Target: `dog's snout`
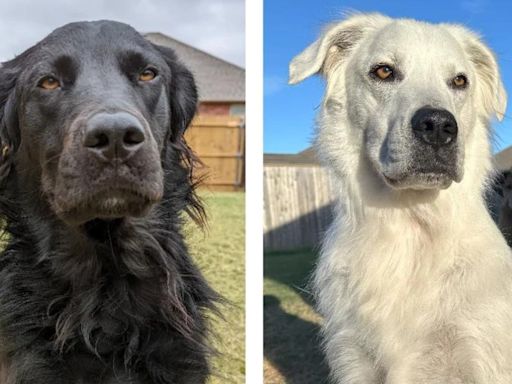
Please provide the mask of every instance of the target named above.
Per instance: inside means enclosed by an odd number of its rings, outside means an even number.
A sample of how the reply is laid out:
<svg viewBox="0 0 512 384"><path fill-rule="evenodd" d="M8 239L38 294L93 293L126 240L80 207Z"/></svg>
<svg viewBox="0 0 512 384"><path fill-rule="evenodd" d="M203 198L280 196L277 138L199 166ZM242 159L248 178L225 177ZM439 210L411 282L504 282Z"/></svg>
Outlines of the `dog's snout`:
<svg viewBox="0 0 512 384"><path fill-rule="evenodd" d="M124 112L116 113L99 113L95 115L87 121L83 138L83 145L90 150L99 156L108 160L124 160L128 158L138 150L146 139L144 129L139 120L132 115Z"/></svg>
<svg viewBox="0 0 512 384"><path fill-rule="evenodd" d="M427 144L437 148L455 143L458 132L458 127L454 116L446 110L427 107L423 107L417 111L412 118L411 123L414 135L422 141Z"/></svg>

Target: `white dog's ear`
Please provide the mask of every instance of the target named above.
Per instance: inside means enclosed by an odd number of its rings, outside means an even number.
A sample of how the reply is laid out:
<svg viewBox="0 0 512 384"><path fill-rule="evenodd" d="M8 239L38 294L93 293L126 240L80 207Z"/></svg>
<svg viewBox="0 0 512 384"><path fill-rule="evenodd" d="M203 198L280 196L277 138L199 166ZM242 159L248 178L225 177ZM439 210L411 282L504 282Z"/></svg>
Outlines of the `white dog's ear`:
<svg viewBox="0 0 512 384"><path fill-rule="evenodd" d="M296 84L304 79L321 71L327 75L331 69L370 31L391 21L391 19L379 14L356 14L339 23L332 24L326 28L318 40L309 46L292 60L289 67L289 84Z"/></svg>
<svg viewBox="0 0 512 384"><path fill-rule="evenodd" d="M507 102L507 95L501 79L500 73L495 55L490 48L486 46L476 34L461 26L455 25L445 25L449 30L462 44L470 59L474 66L477 78L476 91L479 101L482 105L486 116L488 118L494 115L500 122L503 118L506 110Z"/></svg>

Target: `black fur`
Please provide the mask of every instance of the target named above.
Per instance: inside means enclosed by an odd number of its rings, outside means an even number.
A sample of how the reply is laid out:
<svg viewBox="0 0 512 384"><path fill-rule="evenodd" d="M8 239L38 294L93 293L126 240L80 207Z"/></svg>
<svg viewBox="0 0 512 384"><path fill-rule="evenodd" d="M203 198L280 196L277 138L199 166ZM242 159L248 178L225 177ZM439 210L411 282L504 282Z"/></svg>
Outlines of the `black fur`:
<svg viewBox="0 0 512 384"><path fill-rule="evenodd" d="M150 44L128 26L116 22L103 21L90 23L74 23L57 30L44 40L0 67L0 214L4 217L8 243L0 258L0 356L4 356L3 384L204 383L209 373L207 335L205 310L212 309L218 297L209 287L189 257L181 231L184 211L200 222L204 214L195 193L191 175L194 157L182 137L195 112L197 99L193 77L177 60L172 50ZM125 217L108 220L94 217L78 226L57 215L51 203L52 194L43 188L42 183L55 176L66 132L84 109L101 109L104 92L116 92L115 99L132 100L130 106L146 119L157 141L163 177L163 198L142 217ZM161 58L159 75L164 79L144 90L115 72L107 70L117 61L108 59L113 55L124 65L120 50L135 48ZM44 95L36 88L34 71L44 62L60 53L77 61L65 97ZM108 72L108 88L100 89L102 71ZM83 81L98 78L100 83Z"/></svg>

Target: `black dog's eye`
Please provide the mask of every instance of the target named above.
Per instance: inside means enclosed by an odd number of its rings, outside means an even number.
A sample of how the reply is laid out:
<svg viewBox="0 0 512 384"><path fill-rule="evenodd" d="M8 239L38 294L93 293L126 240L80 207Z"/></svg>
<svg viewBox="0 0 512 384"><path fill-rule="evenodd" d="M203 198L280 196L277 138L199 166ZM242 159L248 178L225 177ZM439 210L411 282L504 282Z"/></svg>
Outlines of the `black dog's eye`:
<svg viewBox="0 0 512 384"><path fill-rule="evenodd" d="M59 81L59 80L52 76L46 76L39 81L38 86L38 87L42 88L46 90L54 90L62 86Z"/></svg>
<svg viewBox="0 0 512 384"><path fill-rule="evenodd" d="M151 68L145 68L139 75L139 81L141 81L145 82L153 80L157 75L157 71Z"/></svg>
<svg viewBox="0 0 512 384"><path fill-rule="evenodd" d="M395 71L393 67L389 65L384 64L380 64L372 68L371 72L371 75L379 80L386 81L391 81L395 79Z"/></svg>
<svg viewBox="0 0 512 384"><path fill-rule="evenodd" d="M463 89L467 87L468 81L466 76L462 74L460 74L458 75L452 79L451 84L452 87L456 89Z"/></svg>

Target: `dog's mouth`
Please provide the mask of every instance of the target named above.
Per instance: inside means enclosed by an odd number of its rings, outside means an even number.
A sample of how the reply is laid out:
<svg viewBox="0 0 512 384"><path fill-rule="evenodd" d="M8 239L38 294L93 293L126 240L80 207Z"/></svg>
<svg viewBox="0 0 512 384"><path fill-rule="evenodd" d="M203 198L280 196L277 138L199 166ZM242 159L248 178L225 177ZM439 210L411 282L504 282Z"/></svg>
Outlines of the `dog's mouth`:
<svg viewBox="0 0 512 384"><path fill-rule="evenodd" d="M92 210L96 212L96 218L105 219L113 219L126 216L141 216L147 213L147 210L155 203L160 200L161 196L157 193L153 194L141 193L135 190L119 188L105 191L97 194L89 201L89 205Z"/></svg>
<svg viewBox="0 0 512 384"><path fill-rule="evenodd" d="M401 190L411 189L412 190L420 190L445 189L449 188L452 182L460 182L463 176L459 174L455 168L447 167L439 167L437 168L423 169L419 168L397 174L390 175L383 172L381 174L387 185L394 189Z"/></svg>
<svg viewBox="0 0 512 384"><path fill-rule="evenodd" d="M424 174L407 175L392 178L385 175L383 177L387 185L388 185L394 189L404 190L405 189L421 190L434 189L447 189L454 180L447 175L438 173L422 173Z"/></svg>
<svg viewBox="0 0 512 384"><path fill-rule="evenodd" d="M388 186L396 190L440 190L449 188L453 182L458 183L462 181L463 175L463 169L462 162L456 151L451 152L445 155L437 153L422 152L418 150L412 153L412 155L402 157L396 161L385 163L378 163L376 167L377 172Z"/></svg>
<svg viewBox="0 0 512 384"><path fill-rule="evenodd" d="M112 221L129 217L141 217L147 215L153 205L160 201L163 193L159 190L152 191L148 190L141 191L134 188L129 188L117 187L115 188L108 188L94 193L78 201L71 207L68 207L56 213L65 221L78 226L95 220Z"/></svg>

